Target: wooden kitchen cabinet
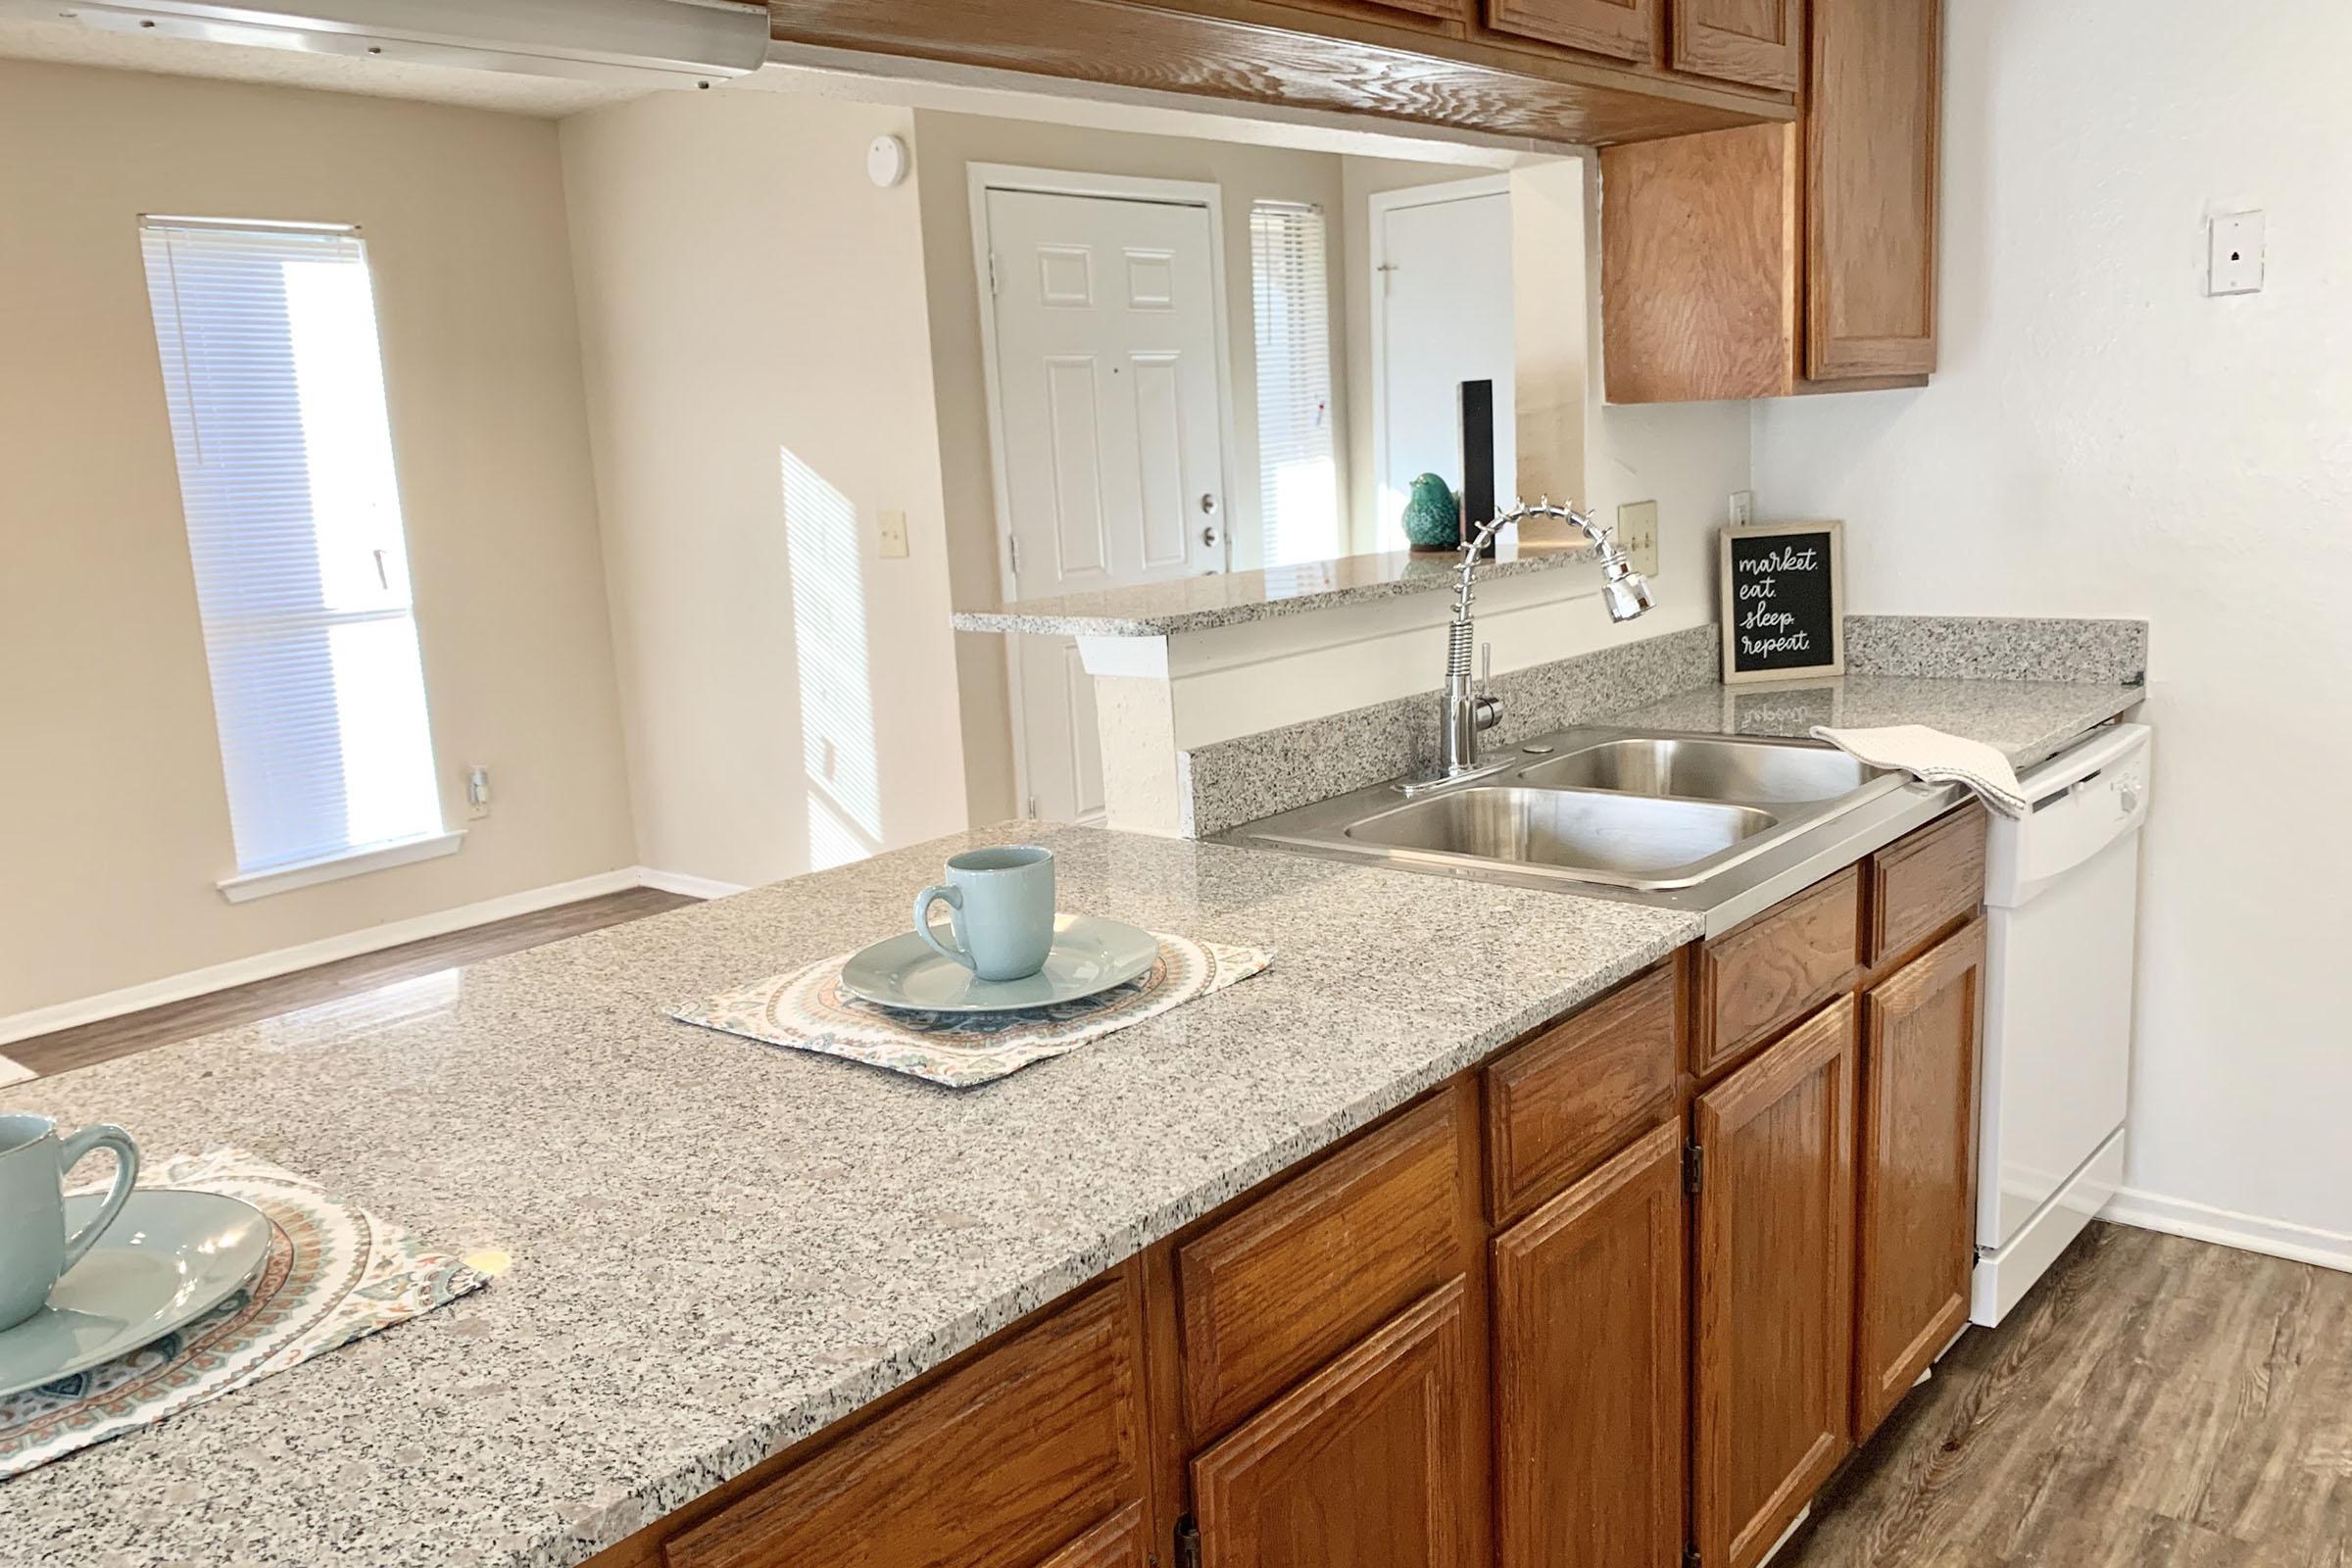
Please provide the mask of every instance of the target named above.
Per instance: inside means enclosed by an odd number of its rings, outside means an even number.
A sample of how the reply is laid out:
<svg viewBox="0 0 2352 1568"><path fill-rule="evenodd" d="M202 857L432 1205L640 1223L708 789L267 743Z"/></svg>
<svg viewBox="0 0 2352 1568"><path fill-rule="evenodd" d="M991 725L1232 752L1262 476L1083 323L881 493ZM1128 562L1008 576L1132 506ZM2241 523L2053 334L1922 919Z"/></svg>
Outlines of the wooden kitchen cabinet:
<svg viewBox="0 0 2352 1568"><path fill-rule="evenodd" d="M1985 944L1981 916L1864 994L1860 1085L1854 1428L1857 1442L1875 1429L1967 1322L1974 1252L1976 1085Z"/></svg>
<svg viewBox="0 0 2352 1568"><path fill-rule="evenodd" d="M1486 0L1486 22L1492 31L1642 64L1660 62L1665 0Z"/></svg>
<svg viewBox="0 0 2352 1568"><path fill-rule="evenodd" d="M1812 0L1798 126L1762 124L1609 147L1600 156L1605 396L1617 403L1742 399L1920 383L1936 367L1936 253L1940 0ZM1780 0L1678 0L1677 18L1685 7L1756 21Z"/></svg>
<svg viewBox="0 0 2352 1568"><path fill-rule="evenodd" d="M1697 1550L1708 1568L1752 1568L1770 1550L1850 1447L1857 1004L1849 994L1831 1003L1693 1103L1693 1138L1697 1154L1692 1489Z"/></svg>
<svg viewBox="0 0 2352 1568"><path fill-rule="evenodd" d="M1428 1296L1198 1456L1191 1467L1200 1568L1471 1568L1482 1559L1486 1435L1474 1390L1485 1324L1473 1320L1470 1290L1459 1278Z"/></svg>
<svg viewBox="0 0 2352 1568"><path fill-rule="evenodd" d="M1687 1438L1685 1280L1688 1266L1683 1130L1678 1120L1657 1128L1494 1242L1492 1263L1497 1558L1501 1568L1678 1568L1684 1548Z"/></svg>
<svg viewBox="0 0 2352 1568"><path fill-rule="evenodd" d="M1797 86L1803 58L1805 0L1671 0L1671 63L1676 70L1773 90L1792 90Z"/></svg>

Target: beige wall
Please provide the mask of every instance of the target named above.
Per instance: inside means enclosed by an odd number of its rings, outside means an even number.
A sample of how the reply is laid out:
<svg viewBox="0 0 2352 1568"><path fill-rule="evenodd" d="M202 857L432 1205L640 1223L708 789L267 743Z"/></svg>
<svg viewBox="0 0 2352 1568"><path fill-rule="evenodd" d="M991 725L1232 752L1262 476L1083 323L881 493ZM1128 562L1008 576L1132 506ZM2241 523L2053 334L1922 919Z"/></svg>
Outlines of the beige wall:
<svg viewBox="0 0 2352 1568"><path fill-rule="evenodd" d="M1346 399L1340 316L1347 266L1341 226L1342 160L1338 155L925 111L915 115L916 155L922 188L924 260L939 403L940 458L948 475L947 523L956 605L993 608L1002 597L967 172L969 163L993 163L1078 172L1214 182L1220 186L1234 424L1227 505L1237 570L1259 564L1254 327L1250 297L1250 208L1260 199L1314 203L1327 212L1335 403ZM1002 636L965 634L956 638L968 792L974 821L994 820L1016 813L1005 655ZM1345 473L1345 424L1335 423Z"/></svg>
<svg viewBox="0 0 2352 1568"><path fill-rule="evenodd" d="M0 810L10 829L0 914L0 1016L623 866L633 859L582 403L556 134L544 121L393 101L0 61ZM475 761L493 768L498 804L456 856L228 906L214 885L235 867L189 560L136 226L142 211L360 222L369 245L445 815L463 826L462 769Z"/></svg>
<svg viewBox="0 0 2352 1568"><path fill-rule="evenodd" d="M604 533L641 858L662 870L756 884L963 826L965 809L916 184L878 190L865 175L865 148L876 134L909 132L907 111L740 90L659 94L566 120L562 132ZM911 555L880 559L875 532L883 510L906 513Z"/></svg>

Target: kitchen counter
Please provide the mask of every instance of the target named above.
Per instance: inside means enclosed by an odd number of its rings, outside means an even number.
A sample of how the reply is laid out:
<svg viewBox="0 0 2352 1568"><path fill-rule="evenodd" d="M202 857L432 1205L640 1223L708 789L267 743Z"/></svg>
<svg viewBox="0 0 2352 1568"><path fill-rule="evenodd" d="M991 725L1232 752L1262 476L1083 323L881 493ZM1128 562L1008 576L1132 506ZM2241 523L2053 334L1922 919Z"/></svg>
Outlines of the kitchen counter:
<svg viewBox="0 0 2352 1568"><path fill-rule="evenodd" d="M2021 772L2048 758L2084 733L2146 700L2145 685L1879 675L1851 675L1826 681L1727 686L1712 682L1593 719L1594 724L1707 734L1805 737L1816 724L1853 729L1918 723L1993 746Z"/></svg>
<svg viewBox="0 0 2352 1568"><path fill-rule="evenodd" d="M1166 636L1412 595L1450 590L1459 574L1457 554L1393 552L1261 569L1173 578L1157 582L1019 602L995 611L957 611L951 619L956 630L1072 636L1126 637ZM1531 543L1507 549L1479 566L1480 585L1590 560L1586 547Z"/></svg>
<svg viewBox="0 0 2352 1568"><path fill-rule="evenodd" d="M514 1267L484 1293L171 1420L0 1484L0 1565L149 1568L170 1564L572 1565L883 1394L1693 938L1694 918L1619 903L1428 878L1214 845L1017 824L912 849L18 1088L10 1107L128 1125L152 1158L236 1143L447 1247L508 1250ZM1278 951L1269 973L988 1087L962 1093L676 1023L659 1009L903 930L908 897L956 847L1034 835L1059 855L1064 907Z"/></svg>

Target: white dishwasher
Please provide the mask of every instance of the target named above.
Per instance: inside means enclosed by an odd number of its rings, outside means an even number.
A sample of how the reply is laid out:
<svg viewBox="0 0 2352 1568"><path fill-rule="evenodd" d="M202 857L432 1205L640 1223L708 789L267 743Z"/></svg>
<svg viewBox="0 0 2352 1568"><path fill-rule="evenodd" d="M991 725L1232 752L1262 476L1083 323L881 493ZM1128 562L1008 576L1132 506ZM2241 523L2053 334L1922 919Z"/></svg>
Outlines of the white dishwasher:
<svg viewBox="0 0 2352 1568"><path fill-rule="evenodd" d="M2149 727L2125 723L2100 731L2022 777L2033 809L2023 820L1992 819L1987 864L1988 936L1979 1153L1977 1248L1971 1318L1980 1325L1997 1325L2111 1197L2121 1183L2130 1069L2139 841L2149 803Z"/></svg>

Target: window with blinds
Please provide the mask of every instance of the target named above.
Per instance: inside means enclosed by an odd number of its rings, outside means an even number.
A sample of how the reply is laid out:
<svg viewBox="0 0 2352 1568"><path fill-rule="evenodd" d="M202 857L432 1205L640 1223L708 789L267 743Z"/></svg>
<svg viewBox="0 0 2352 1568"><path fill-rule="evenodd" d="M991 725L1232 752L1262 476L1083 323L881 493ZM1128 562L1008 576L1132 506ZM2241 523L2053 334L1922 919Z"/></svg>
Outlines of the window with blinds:
<svg viewBox="0 0 2352 1568"><path fill-rule="evenodd" d="M144 250L240 876L277 872L438 838L443 832L366 248L354 230L158 218L143 221Z"/></svg>
<svg viewBox="0 0 2352 1568"><path fill-rule="evenodd" d="M1332 418L1325 223L1320 210L1305 205L1260 202L1251 208L1250 226L1255 343L1260 521L1264 564L1274 565L1332 558L1342 554Z"/></svg>

